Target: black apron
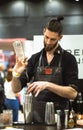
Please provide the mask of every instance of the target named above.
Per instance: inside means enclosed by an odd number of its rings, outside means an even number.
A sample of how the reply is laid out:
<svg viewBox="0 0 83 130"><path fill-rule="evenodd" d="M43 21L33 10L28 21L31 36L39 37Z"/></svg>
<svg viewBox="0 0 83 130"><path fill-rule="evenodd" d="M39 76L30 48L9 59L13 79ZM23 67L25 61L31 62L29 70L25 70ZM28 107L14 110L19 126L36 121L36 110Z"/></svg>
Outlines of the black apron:
<svg viewBox="0 0 83 130"><path fill-rule="evenodd" d="M32 110L33 114L32 113L33 117L32 115L33 119L33 122L38 123L44 123L45 117L45 108L46 102L54 102L55 112L57 111L55 110L62 109L60 110L64 111L64 109L68 108L69 103L67 99L66 101L66 99L61 97L54 93L48 90L43 90L42 93L41 91L37 97L33 97L33 108L32 106L33 112ZM53 67L47 66L48 67L41 66L42 52L39 59L39 63L37 69L36 75L34 77L34 81L47 81L57 84L61 85L63 84L62 81L62 70L61 65L62 55L63 51L62 51L59 62L57 67Z"/></svg>

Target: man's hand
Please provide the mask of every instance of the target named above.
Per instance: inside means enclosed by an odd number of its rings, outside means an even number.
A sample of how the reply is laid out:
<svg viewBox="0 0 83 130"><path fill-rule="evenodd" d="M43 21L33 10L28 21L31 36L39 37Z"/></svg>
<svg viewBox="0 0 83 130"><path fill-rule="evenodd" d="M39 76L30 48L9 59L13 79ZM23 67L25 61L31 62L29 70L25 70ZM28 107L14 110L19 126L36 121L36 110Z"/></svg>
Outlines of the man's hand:
<svg viewBox="0 0 83 130"><path fill-rule="evenodd" d="M36 96L34 97L37 97L39 93L45 89L46 89L48 82L46 81L36 81L38 82L34 82L28 85L28 93L32 93Z"/></svg>
<svg viewBox="0 0 83 130"><path fill-rule="evenodd" d="M27 59L28 58L24 58L24 60L23 61L19 61L17 57L16 58L16 63L13 69L13 71L14 71L21 74L26 68L27 64L28 64Z"/></svg>

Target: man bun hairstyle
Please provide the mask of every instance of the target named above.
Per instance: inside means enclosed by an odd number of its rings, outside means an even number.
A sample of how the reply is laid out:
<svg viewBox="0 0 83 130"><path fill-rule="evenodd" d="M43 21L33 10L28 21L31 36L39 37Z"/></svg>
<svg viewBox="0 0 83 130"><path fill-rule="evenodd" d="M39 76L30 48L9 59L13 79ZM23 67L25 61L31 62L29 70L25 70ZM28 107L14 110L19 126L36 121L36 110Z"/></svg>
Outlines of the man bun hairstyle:
<svg viewBox="0 0 83 130"><path fill-rule="evenodd" d="M60 36L62 34L63 28L61 22L64 18L63 16L59 16L54 19L52 19L46 24L45 29L47 29L53 32L55 32L59 34Z"/></svg>
<svg viewBox="0 0 83 130"><path fill-rule="evenodd" d="M57 19L56 20L59 22L63 20L65 18L63 16L59 16L55 18Z"/></svg>

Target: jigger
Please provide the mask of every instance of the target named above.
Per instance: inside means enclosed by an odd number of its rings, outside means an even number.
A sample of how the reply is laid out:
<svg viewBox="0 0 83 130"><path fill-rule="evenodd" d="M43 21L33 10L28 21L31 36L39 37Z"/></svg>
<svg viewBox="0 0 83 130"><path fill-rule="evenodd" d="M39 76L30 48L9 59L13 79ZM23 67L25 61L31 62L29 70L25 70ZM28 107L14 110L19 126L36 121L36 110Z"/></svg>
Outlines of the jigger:
<svg viewBox="0 0 83 130"><path fill-rule="evenodd" d="M45 123L49 125L51 125L55 124L55 116L54 107L54 103L52 102L47 102L45 108Z"/></svg>

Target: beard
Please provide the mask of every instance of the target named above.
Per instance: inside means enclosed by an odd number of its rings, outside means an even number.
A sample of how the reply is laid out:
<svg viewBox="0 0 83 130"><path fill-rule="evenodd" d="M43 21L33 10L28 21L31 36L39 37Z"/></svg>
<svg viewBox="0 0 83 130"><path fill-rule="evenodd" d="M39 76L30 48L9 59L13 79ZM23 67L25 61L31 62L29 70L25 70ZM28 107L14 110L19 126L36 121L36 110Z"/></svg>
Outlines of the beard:
<svg viewBox="0 0 83 130"><path fill-rule="evenodd" d="M52 51L55 47L56 49L56 47L58 43L58 40L56 43L52 44L46 44L44 40L44 47L47 52Z"/></svg>

